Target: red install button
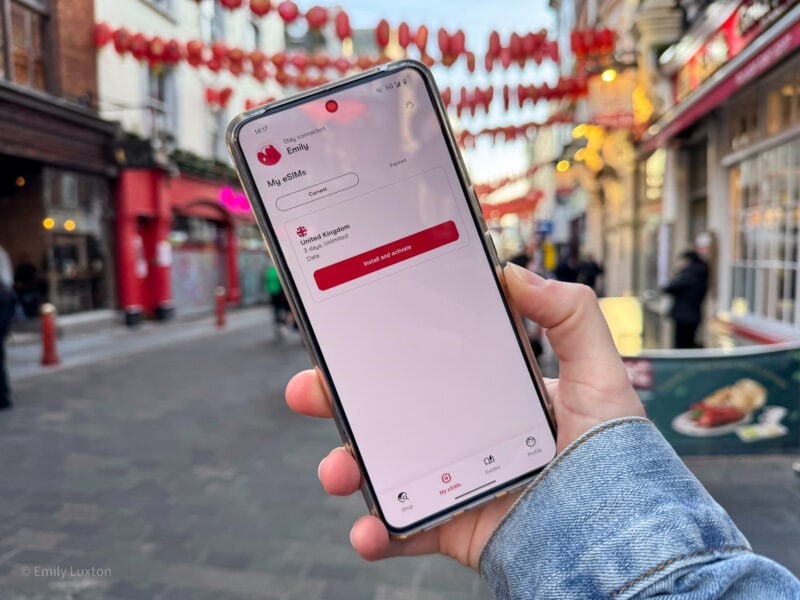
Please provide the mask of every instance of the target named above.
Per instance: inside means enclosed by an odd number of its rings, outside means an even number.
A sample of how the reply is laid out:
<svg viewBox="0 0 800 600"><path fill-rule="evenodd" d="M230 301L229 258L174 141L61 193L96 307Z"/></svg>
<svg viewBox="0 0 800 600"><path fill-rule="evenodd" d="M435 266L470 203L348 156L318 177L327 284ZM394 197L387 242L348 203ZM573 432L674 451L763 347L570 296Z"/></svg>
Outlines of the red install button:
<svg viewBox="0 0 800 600"><path fill-rule="evenodd" d="M460 237L454 221L448 221L386 244L315 271L314 278L320 291L324 291L430 251L455 241Z"/></svg>

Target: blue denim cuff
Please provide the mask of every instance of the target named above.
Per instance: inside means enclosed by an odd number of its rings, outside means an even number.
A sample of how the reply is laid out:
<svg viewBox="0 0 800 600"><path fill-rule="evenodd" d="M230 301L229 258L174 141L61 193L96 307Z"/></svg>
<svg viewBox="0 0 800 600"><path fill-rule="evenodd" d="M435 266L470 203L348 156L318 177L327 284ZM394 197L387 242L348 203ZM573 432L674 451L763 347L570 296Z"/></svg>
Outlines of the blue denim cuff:
<svg viewBox="0 0 800 600"><path fill-rule="evenodd" d="M630 596L685 567L749 551L749 543L720 506L707 493L650 421L640 417L612 420L589 431L558 455L528 488L498 526L483 549L479 567L483 577L494 590L497 598L601 598Z"/></svg>

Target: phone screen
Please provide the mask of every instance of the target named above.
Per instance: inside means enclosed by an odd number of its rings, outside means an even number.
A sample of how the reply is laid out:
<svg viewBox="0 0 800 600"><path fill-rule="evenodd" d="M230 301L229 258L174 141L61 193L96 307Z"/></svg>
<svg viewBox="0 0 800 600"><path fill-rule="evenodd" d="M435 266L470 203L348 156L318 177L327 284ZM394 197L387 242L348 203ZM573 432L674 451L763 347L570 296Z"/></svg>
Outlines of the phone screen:
<svg viewBox="0 0 800 600"><path fill-rule="evenodd" d="M242 125L238 140L277 245L313 335L378 507L390 528L404 531L509 486L545 465L556 454L553 433L481 238L483 232L471 209L424 77L415 68L407 67L315 96Z"/></svg>

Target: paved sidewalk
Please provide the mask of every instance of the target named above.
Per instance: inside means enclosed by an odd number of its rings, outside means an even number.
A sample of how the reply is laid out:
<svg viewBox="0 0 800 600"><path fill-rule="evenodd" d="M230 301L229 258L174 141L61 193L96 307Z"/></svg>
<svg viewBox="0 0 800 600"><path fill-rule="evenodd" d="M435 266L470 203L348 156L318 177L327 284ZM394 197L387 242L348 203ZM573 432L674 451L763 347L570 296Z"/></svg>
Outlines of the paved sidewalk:
<svg viewBox="0 0 800 600"><path fill-rule="evenodd" d="M66 335L57 339L57 350L61 363L56 366L42 367L40 363L42 351L40 338L25 334L21 337L26 343L7 345L7 357L11 382L29 377L93 364L110 358L130 355L155 349L169 344L200 339L217 335L222 332L235 331L252 327L261 328L266 332L272 332L272 311L266 305L227 312L225 327L221 330L216 327L214 316L191 320L178 320L159 323L155 322L146 322L134 328L117 325L98 332Z"/></svg>

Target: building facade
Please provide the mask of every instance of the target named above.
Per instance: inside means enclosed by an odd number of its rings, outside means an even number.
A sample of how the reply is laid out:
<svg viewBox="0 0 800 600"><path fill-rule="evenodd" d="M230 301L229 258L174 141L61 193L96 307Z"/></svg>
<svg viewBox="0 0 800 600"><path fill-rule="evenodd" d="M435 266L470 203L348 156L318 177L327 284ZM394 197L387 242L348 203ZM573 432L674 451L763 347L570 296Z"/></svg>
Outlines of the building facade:
<svg viewBox="0 0 800 600"><path fill-rule="evenodd" d="M230 304L250 304L264 300L263 275L269 263L263 242L230 165L225 146L225 131L231 118L249 106L282 94L272 79L235 68L234 52L247 57L256 50L268 56L284 48L283 23L274 12L262 18L252 13L246 4L230 11L214 0L122 0L111 2L96 1L97 20L112 37L97 49L100 107L103 117L119 122L125 134L115 147L115 157L121 169L116 188L116 233L119 280L119 302L128 323L137 323L144 315L164 320L177 312L183 314L208 310L213 306L215 289L222 284ZM204 50L193 61L176 51L175 60L152 58L154 43L163 54L173 40L191 55L190 42ZM119 42L121 28L127 40L146 39L145 49Z"/></svg>
<svg viewBox="0 0 800 600"><path fill-rule="evenodd" d="M800 38L800 6L788 1L749 0L741 2L688 3L686 28L677 42L659 53L659 69L670 93L657 98L665 108L643 136L640 148L641 182L638 205L650 223L649 279L644 285L659 285L667 274L672 257L684 248L695 248L706 257L711 268L711 287L708 305L708 318L720 317L739 335L761 342L800 338L800 278L798 274L798 247L800 243Z"/></svg>
<svg viewBox="0 0 800 600"><path fill-rule="evenodd" d="M15 286L21 300L24 318L36 318L40 303L52 302L61 314L112 308L116 305L113 224L113 181L117 171L111 149L118 126L101 119L97 109L97 76L93 38L93 0L51 2L46 0L1 0L0 5L0 187L0 243L9 253L15 268Z"/></svg>

